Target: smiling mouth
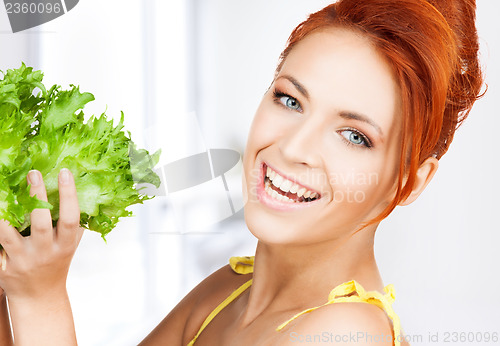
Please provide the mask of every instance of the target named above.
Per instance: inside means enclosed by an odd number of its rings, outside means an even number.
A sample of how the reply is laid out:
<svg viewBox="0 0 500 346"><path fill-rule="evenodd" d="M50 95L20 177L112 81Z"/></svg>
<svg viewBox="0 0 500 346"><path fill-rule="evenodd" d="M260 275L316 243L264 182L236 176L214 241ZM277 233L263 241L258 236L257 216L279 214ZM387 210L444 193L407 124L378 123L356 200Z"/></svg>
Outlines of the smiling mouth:
<svg viewBox="0 0 500 346"><path fill-rule="evenodd" d="M303 186L284 177L266 165L263 165L264 177L264 189L266 194L279 201L293 203L307 203L317 200L322 197L316 192L310 190Z"/></svg>

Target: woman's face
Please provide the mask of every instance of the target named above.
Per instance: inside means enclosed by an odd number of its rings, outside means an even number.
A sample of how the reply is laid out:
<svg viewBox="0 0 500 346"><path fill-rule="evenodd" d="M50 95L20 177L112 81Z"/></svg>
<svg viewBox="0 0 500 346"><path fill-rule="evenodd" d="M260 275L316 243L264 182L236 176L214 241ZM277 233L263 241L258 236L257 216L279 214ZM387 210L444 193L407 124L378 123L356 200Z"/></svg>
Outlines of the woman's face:
<svg viewBox="0 0 500 346"><path fill-rule="evenodd" d="M264 96L253 121L244 157L244 191L246 195L245 216L247 224L252 233L263 242L277 244L308 244L341 238L355 232L362 223L372 220L389 204L394 195L398 172L401 134L399 90L389 65L364 36L351 31L333 28L312 33L297 44L287 57L276 79Z"/></svg>

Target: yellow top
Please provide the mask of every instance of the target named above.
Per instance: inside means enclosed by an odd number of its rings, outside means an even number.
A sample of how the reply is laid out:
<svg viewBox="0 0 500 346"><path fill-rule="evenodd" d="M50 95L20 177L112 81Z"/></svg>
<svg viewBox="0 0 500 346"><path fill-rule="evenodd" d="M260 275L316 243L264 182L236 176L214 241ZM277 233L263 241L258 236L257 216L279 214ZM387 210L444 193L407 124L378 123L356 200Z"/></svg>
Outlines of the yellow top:
<svg viewBox="0 0 500 346"><path fill-rule="evenodd" d="M315 310L323 306L330 304L344 302L359 302L372 304L377 306L384 310L393 323L394 341L394 346L400 346L400 334L401 330L399 318L392 308L392 304L395 299L394 285L390 284L384 287L386 294L382 295L379 291L365 291L363 287L353 279L351 281L343 283L337 286L331 291L325 304L307 309L297 314L277 327L275 331L279 332L284 328L292 321L304 314ZM198 332L188 345L189 346L193 345L201 333L212 320L222 309L228 305L252 284L252 278L238 288L212 311L204 321ZM247 274L253 272L254 256L248 256L244 257L231 257L229 263L232 269L239 274ZM345 296L354 292L358 295Z"/></svg>

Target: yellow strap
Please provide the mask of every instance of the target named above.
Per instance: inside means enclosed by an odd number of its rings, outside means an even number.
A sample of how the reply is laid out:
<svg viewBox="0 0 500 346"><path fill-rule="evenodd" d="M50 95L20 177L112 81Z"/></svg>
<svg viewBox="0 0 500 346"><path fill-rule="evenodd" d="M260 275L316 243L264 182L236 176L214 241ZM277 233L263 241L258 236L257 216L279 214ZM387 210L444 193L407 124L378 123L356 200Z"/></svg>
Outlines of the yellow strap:
<svg viewBox="0 0 500 346"><path fill-rule="evenodd" d="M388 285L384 287L385 295L383 295L379 292L375 291L370 291L366 292L362 286L354 280L339 285L332 290L326 303L322 305L307 309L297 314L276 328L276 331L280 331L292 321L304 314L315 310L323 306L335 303L348 302L361 302L376 305L384 310L393 323L394 339L395 346L400 346L401 336L400 338L401 329L399 317L394 311L392 307L392 304L395 298L394 288L392 284ZM351 294L351 293L355 292L359 295L354 295L346 297L345 295Z"/></svg>
<svg viewBox="0 0 500 346"><path fill-rule="evenodd" d="M229 263L231 267L236 273L240 274L244 274L253 273L254 257L255 256L245 256L243 257L232 257L229 259Z"/></svg>
<svg viewBox="0 0 500 346"><path fill-rule="evenodd" d="M237 289L221 303L213 310L205 320L202 325L195 337L191 341L187 346L192 346L201 333L205 328L219 312L229 304L244 291L252 284L252 278L246 282Z"/></svg>

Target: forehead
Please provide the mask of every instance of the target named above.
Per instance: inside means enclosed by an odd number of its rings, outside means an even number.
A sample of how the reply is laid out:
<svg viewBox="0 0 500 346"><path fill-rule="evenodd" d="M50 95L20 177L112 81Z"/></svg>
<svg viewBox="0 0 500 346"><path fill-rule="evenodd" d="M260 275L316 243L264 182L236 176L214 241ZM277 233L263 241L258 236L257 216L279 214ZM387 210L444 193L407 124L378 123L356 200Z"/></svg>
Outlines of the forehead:
<svg viewBox="0 0 500 346"><path fill-rule="evenodd" d="M394 125L400 111L400 96L399 89L392 70L390 66L369 40L361 34L347 29L329 28L308 35L293 48L286 59L279 74L292 76L300 82L309 92L312 104L319 107L326 107L330 110L337 111L354 111L368 116L378 123L382 128L387 130Z"/></svg>

